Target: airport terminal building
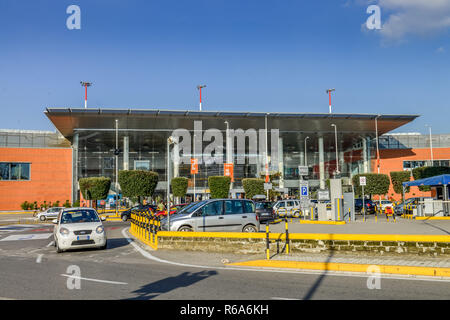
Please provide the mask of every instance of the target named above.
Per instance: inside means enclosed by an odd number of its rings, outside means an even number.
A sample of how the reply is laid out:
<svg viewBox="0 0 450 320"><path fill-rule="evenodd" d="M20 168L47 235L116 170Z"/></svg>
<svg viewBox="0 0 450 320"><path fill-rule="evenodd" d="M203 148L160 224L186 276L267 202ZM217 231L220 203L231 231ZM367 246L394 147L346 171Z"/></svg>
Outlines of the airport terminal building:
<svg viewBox="0 0 450 320"><path fill-rule="evenodd" d="M348 185L353 174L377 172L376 136L379 135L380 173L388 173L392 171L409 170L415 166L429 165L428 135L392 135L387 133L414 120L418 115L336 114L193 111L145 109L47 108L44 113L55 127L56 132L46 132L22 130L0 130L0 188L4 191L0 197L0 210L20 209L20 203L24 201L75 201L80 199L78 180L84 177L104 176L112 179L112 193L120 192L115 183L118 170L136 169L156 171L159 177L156 193L164 197L167 186L167 170L169 165L169 179L178 176L188 177L189 181L188 195L194 195L204 198L209 196L207 177L214 175L224 175L224 163L233 163L232 197L239 197L243 194L242 178L264 177L267 168L268 174L279 173L277 188L283 195L299 195L299 166L308 166L308 175L301 178L308 180L311 192L326 188L326 180L339 175ZM434 135L432 139L436 161L444 165L450 158L450 135ZM195 176L195 186L190 161L194 157L198 162L198 172ZM167 138L176 136L176 143L169 145L170 160L167 159Z"/></svg>
<svg viewBox="0 0 450 320"><path fill-rule="evenodd" d="M266 150L270 173L280 172L279 189L292 195L298 192L299 180L298 167L306 165L309 169L308 179L312 190L325 188L326 179L334 176L336 169L336 144L340 177L349 178L354 174L372 171L372 161L376 156L375 138L377 129L380 136L415 119L416 115L326 114L237 112L148 110L136 109L93 109L47 108L45 113L55 127L71 144L73 152L73 175L72 179L73 199L79 198L77 182L80 177L105 176L115 181L116 171L116 142L119 150L117 170L140 169L155 171L160 175L156 192L165 193L167 180L167 139L180 131L189 135L180 139L191 146L190 150L177 150L178 145L170 145L171 152L180 153L182 158L177 160L173 155L170 163L170 177L181 176L190 178L188 194L194 193L194 179L190 172L190 163L182 159L198 158L199 168L195 181L195 194L208 195L207 177L213 175L224 175L224 162L229 162L227 148L232 150L232 161L234 165L232 196L243 193L242 178L259 177L265 174ZM213 140L222 146L222 150L215 147L212 153L207 149ZM223 159L210 163L204 160L212 154ZM244 147L239 149L239 133L244 135Z"/></svg>

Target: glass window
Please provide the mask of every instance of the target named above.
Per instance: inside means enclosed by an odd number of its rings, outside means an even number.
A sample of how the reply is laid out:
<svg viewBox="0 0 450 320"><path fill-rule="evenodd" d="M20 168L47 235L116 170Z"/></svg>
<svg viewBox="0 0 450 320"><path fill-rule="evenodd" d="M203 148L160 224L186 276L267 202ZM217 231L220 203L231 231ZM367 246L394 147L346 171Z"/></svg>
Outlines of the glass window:
<svg viewBox="0 0 450 320"><path fill-rule="evenodd" d="M279 203L278 208L284 208L285 206L285 202L283 201Z"/></svg>
<svg viewBox="0 0 450 320"><path fill-rule="evenodd" d="M15 163L11 163L10 166L10 180L19 180L20 176L20 164Z"/></svg>
<svg viewBox="0 0 450 320"><path fill-rule="evenodd" d="M256 209L271 209L272 207L272 203L268 202L256 202Z"/></svg>
<svg viewBox="0 0 450 320"><path fill-rule="evenodd" d="M234 200L226 200L225 203L225 214L240 214L244 213L244 210L242 202L237 200L233 201Z"/></svg>
<svg viewBox="0 0 450 320"><path fill-rule="evenodd" d="M205 216L211 216L222 215L222 201L215 201L205 205L202 209L202 214Z"/></svg>
<svg viewBox="0 0 450 320"><path fill-rule="evenodd" d="M244 208L245 213L254 213L255 211L255 204L253 202L249 201L244 201ZM269 203L264 203L262 204L270 205L271 208L271 204ZM267 205L266 207L268 207Z"/></svg>
<svg viewBox="0 0 450 320"><path fill-rule="evenodd" d="M135 160L134 163L134 169L137 170L142 170L149 171L150 169L150 161L148 160Z"/></svg>
<svg viewBox="0 0 450 320"><path fill-rule="evenodd" d="M0 163L0 180L9 180L9 170L10 168L9 163Z"/></svg>
<svg viewBox="0 0 450 320"><path fill-rule="evenodd" d="M25 163L21 163L23 164L20 164L20 180L29 180L30 178L30 164Z"/></svg>
<svg viewBox="0 0 450 320"><path fill-rule="evenodd" d="M287 207L293 207L295 205L294 202L295 201L288 201L287 203Z"/></svg>

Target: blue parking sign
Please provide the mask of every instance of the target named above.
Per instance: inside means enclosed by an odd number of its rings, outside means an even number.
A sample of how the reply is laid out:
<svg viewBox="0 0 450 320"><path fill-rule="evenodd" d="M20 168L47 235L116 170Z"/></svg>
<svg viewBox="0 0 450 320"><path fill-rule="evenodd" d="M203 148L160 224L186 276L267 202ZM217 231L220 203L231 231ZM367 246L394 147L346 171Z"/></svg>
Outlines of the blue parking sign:
<svg viewBox="0 0 450 320"><path fill-rule="evenodd" d="M303 186L301 188L301 195L304 196L308 196L308 188L309 187Z"/></svg>

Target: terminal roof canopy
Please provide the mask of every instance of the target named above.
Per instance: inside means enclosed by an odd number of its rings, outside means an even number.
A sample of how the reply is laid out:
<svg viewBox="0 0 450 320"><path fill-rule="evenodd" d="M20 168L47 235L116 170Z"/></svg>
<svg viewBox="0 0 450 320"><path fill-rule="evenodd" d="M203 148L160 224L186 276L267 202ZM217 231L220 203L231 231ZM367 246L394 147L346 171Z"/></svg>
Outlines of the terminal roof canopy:
<svg viewBox="0 0 450 320"><path fill-rule="evenodd" d="M404 182L403 185L404 187L409 186L435 186L446 185L450 184L450 174L446 174L442 175L426 178L408 182Z"/></svg>
<svg viewBox="0 0 450 320"><path fill-rule="evenodd" d="M68 108L47 108L45 114L55 126L67 139L71 140L75 131L90 130L109 131L115 129L115 119L119 119L119 130L131 131L154 130L169 131L179 128L194 130L194 120L203 120L203 130L214 128L221 130L227 129L223 121L228 121L231 129L264 129L266 115L268 123L268 129L279 129L282 137L284 132L291 132L296 134L286 135L286 138L296 140L286 143L297 143L307 136L311 137L308 144L312 144L316 139L318 135L323 135L325 144L334 145L334 128L330 124L335 124L341 140L342 146L349 146L365 137L375 137L375 120L378 116L378 135L389 132L414 120L419 115L387 115L365 114L313 113L283 113L212 111L192 111L148 109Z"/></svg>

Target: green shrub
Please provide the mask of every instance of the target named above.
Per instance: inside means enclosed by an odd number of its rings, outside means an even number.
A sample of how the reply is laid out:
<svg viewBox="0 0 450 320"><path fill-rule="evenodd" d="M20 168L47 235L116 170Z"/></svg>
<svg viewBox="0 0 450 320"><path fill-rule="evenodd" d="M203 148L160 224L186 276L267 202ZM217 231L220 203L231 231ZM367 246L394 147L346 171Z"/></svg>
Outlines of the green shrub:
<svg viewBox="0 0 450 320"><path fill-rule="evenodd" d="M103 200L107 198L111 183L111 179L104 177L91 177L89 178L82 178L79 180L80 190L85 200Z"/></svg>
<svg viewBox="0 0 450 320"><path fill-rule="evenodd" d="M119 172L118 180L124 197L138 197L139 201L141 197L151 197L155 191L157 183L159 178L158 173L150 171L138 170L123 170Z"/></svg>
<svg viewBox="0 0 450 320"><path fill-rule="evenodd" d="M403 196L403 182L407 182L411 180L410 179L411 173L408 171L395 171L390 173L391 180L395 193L400 194ZM407 187L405 192L409 192L410 188L408 187Z"/></svg>
<svg viewBox="0 0 450 320"><path fill-rule="evenodd" d="M66 208L70 208L71 206L70 202L68 201L70 200L66 200L66 202L62 205Z"/></svg>
<svg viewBox="0 0 450 320"><path fill-rule="evenodd" d="M211 176L209 177L208 178L208 184L210 191L211 198L215 199L220 198L228 198L229 194L230 187L231 181L231 177L225 176Z"/></svg>
<svg viewBox="0 0 450 320"><path fill-rule="evenodd" d="M264 184L264 179L252 178L244 178L246 179L242 179L242 185L245 192L245 196L247 199L251 199L256 195L265 195Z"/></svg>
<svg viewBox="0 0 450 320"><path fill-rule="evenodd" d="M183 197L186 195L188 187L188 178L184 177L176 177L171 180L171 186L174 197Z"/></svg>
<svg viewBox="0 0 450 320"><path fill-rule="evenodd" d="M354 187L356 196L362 196L362 188L359 183L360 180L359 177L364 176L366 177L366 186L364 186L364 195L383 195L388 193L390 185L390 180L388 175L384 174L378 174L369 173L365 174L358 174L353 176L352 180Z"/></svg>
<svg viewBox="0 0 450 320"><path fill-rule="evenodd" d="M24 201L21 205L22 210L28 210L29 204L27 201Z"/></svg>

